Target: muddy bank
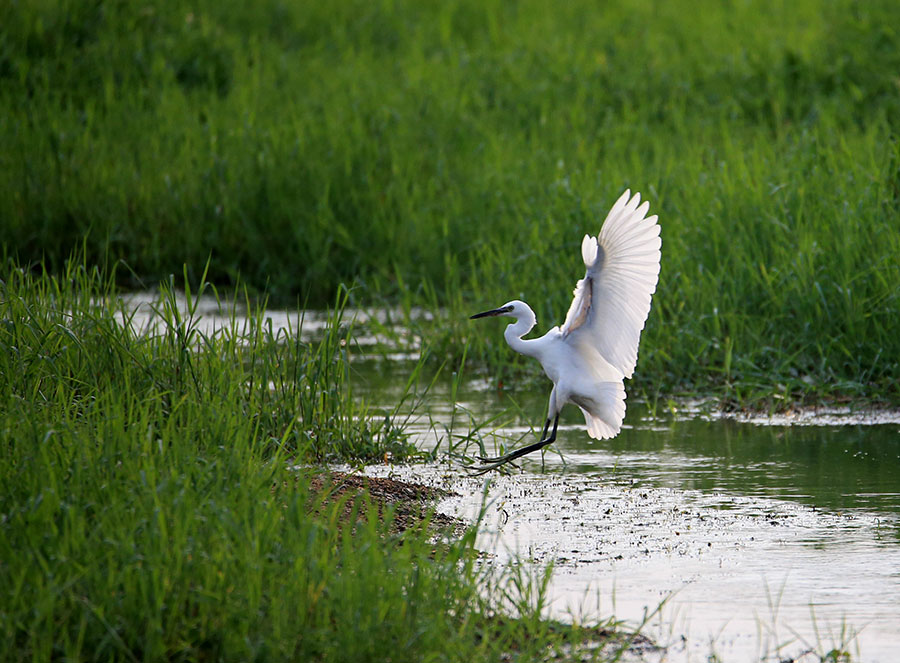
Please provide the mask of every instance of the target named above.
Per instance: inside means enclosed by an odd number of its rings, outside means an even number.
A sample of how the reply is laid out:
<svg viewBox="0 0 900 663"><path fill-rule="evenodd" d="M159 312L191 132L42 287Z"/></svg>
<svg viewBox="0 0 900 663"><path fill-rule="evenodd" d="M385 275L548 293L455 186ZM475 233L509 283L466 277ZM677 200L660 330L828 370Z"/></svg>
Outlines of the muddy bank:
<svg viewBox="0 0 900 663"><path fill-rule="evenodd" d="M351 518L355 510L360 516L356 498L362 498L369 501L382 521L390 513L391 531L401 532L417 525L427 518L434 530L447 530L461 533L467 525L461 519L436 511L434 507L439 500L460 496L454 492L431 486L383 477L369 476L342 471L318 472L310 478L310 489L314 497L314 505L342 502L344 518Z"/></svg>

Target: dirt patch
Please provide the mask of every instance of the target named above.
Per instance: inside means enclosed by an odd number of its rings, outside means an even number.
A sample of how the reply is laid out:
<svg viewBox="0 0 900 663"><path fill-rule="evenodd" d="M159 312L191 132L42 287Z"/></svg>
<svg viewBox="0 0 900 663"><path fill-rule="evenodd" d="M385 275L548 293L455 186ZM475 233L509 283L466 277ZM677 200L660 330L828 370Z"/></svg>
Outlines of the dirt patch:
<svg viewBox="0 0 900 663"><path fill-rule="evenodd" d="M453 492L432 487L386 478L371 477L341 472L328 472L311 476L310 490L323 498L326 504L349 497L343 500L345 517L351 517L357 497L368 496L378 513L379 518L383 520L389 510L392 514L391 525L392 531L401 532L420 523L428 517L431 528L444 531L451 530L460 534L465 528L465 523L459 519L436 512L431 508L436 500L459 495Z"/></svg>

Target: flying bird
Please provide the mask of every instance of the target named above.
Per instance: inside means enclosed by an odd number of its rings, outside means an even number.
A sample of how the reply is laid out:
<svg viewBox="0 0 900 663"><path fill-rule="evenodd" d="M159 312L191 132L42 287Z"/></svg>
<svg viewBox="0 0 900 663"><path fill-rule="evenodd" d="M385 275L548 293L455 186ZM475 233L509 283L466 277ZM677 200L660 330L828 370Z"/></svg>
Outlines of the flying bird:
<svg viewBox="0 0 900 663"><path fill-rule="evenodd" d="M631 378L636 364L640 336L648 316L660 269L661 237L656 215L647 217L649 202L641 204L639 192L632 196L627 189L610 210L597 237L585 235L580 247L587 274L576 283L573 300L562 326L553 327L543 337L532 339L523 338L536 324L535 314L525 301L513 300L498 308L473 315L471 319L500 316L516 319L505 329L504 338L513 350L537 359L553 384L546 421L539 441L498 457L480 457L485 465L474 468L476 477L555 442L560 412L566 403L573 403L582 410L589 436L595 439L612 438L620 432L625 413L624 378Z"/></svg>

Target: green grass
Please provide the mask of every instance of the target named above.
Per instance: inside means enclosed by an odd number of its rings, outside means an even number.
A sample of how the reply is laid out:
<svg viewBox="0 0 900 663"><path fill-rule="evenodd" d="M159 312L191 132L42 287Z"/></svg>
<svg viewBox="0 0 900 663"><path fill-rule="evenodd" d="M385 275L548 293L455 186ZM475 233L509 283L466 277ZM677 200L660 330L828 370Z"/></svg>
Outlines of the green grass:
<svg viewBox="0 0 900 663"><path fill-rule="evenodd" d="M234 318L226 329L209 335L199 327L198 298L186 288L186 312L180 308L172 282L164 283L155 309L162 324L141 335L129 324L121 324L135 315L118 295L111 280L81 263L70 262L61 278L44 273L36 277L9 261L0 310L2 353L0 368L6 377L0 392L7 404L8 430L14 430L13 421L42 426L63 426L78 431L84 421L91 427L102 417L102 425L153 438L157 435L198 426L197 435L220 444L257 439L262 454L282 453L299 462L383 458L387 452L402 458L419 452L406 443L404 432L394 423L397 411L376 413L354 396L349 378L348 335L353 331L341 322L347 292L341 294L323 337L314 343L300 341L301 330L275 331L266 323L265 308L250 309L246 320ZM226 411L243 418L239 423L219 415ZM235 301L222 303L234 311Z"/></svg>
<svg viewBox="0 0 900 663"><path fill-rule="evenodd" d="M528 661L581 634L541 621L542 585L517 573L490 577L473 564L472 536L436 549L425 527L397 534L361 501L355 526L309 490L307 473L288 470L288 464L412 454L398 420L359 403L349 379L339 283L354 284L353 303L429 307L438 317L418 328L436 357L505 374L537 369L513 356L490 323L475 329L465 316L519 297L534 305L542 329L561 321L580 270L579 245L626 186L642 192L663 224L663 271L630 392L652 401L678 394L714 394L730 404L763 407L828 399L900 404L900 83L900 5L891 0L676 2L564 3L482 1L285 3L278 0L124 3L45 0L0 3L0 243L0 658L344 660L496 660L509 651ZM252 328L209 337L175 306L175 273L195 288L209 280L224 292L266 293L279 305L335 306L330 330L315 344L272 334L263 323L263 307L250 303ZM116 321L118 289L155 287L161 282L162 331L137 337Z"/></svg>
<svg viewBox="0 0 900 663"><path fill-rule="evenodd" d="M339 307L323 340L307 346L291 338L271 338L258 309L244 332L235 323L213 336L199 333L191 294L186 315L180 315L165 287L158 307L167 325L140 337L116 320L123 311L112 282L91 269L71 262L63 276L33 275L10 264L0 285L0 538L0 660L308 660L325 661L424 660L497 660L507 651L529 660L592 635L590 629L545 622L546 578L532 578L520 568L493 572L477 563L473 531L435 545L439 531L426 520L402 531L365 497L349 504L309 488L314 469L291 470L291 464L326 458L350 460L405 451L402 432L348 396L340 373L347 368L338 337Z"/></svg>
<svg viewBox="0 0 900 663"><path fill-rule="evenodd" d="M712 392L737 405L842 398L898 403L900 253L900 83L900 6L891 0L703 3L636 1L610 3L472 2L226 2L86 3L6 3L0 11L0 220L5 250L25 264L42 260L57 274L75 246L84 243L90 263L122 258L139 278L120 271L125 286L151 285L187 264L194 283L209 258L209 280L222 287L242 281L282 302L327 305L339 283L359 283L360 299L427 305L447 313L430 335L457 357L467 336L473 361L500 364L499 333L471 332L462 315L521 296L535 307L542 327L561 322L580 266L579 237L598 228L605 211L626 186L643 192L664 225L661 282L642 348L635 386L647 396Z"/></svg>

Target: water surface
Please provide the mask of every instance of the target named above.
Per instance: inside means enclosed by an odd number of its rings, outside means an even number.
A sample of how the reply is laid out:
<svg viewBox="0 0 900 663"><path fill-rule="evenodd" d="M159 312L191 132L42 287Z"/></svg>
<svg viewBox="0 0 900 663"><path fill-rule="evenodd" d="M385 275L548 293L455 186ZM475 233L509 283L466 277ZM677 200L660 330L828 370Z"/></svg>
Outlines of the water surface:
<svg viewBox="0 0 900 663"><path fill-rule="evenodd" d="M518 559L540 567L553 562L551 615L566 618L615 618L643 626L643 631L668 649L656 660L706 662L714 652L723 661L812 661L835 647L852 653L854 662L891 663L900 653L900 417L897 413L803 412L780 418L750 417L744 421L706 416L689 403L678 413L655 417L631 398L623 432L613 440L590 441L579 412L570 406L563 414L556 444L521 461L521 470L509 476L471 477L455 462L413 466L372 466L366 471L449 488L459 494L438 506L445 513L473 520L487 500L478 546L493 553L490 564ZM459 389L453 398L452 373L439 380L408 424L414 440L422 448L476 454L475 439L491 453L534 440L542 425L549 388L511 384L500 392L484 377L458 380ZM368 320L379 333L355 335L351 353L354 393L389 412L402 400L419 343L403 329L391 330L392 321L405 317L392 311L346 311L345 320L364 325ZM267 312L272 328L312 338L323 331L327 315ZM198 310L204 334L245 321L240 314L222 313L215 301L204 297ZM147 331L159 323L152 295L134 295L129 302L135 327Z"/></svg>
<svg viewBox="0 0 900 663"><path fill-rule="evenodd" d="M753 422L676 416L651 417L642 405L631 402L622 433L614 440L592 441L585 434L580 413L572 407L561 422L557 442L544 453L525 458L514 475L473 479L452 463L427 466L369 468L373 473L440 485L461 494L439 505L445 513L475 519L486 485L488 506L479 545L494 552L497 564L515 558L556 565L551 587L552 613L559 617L614 617L634 624L653 614L643 631L669 647L662 661L706 661L712 652L726 661L775 661L838 648L851 652L854 661L895 662L900 646L900 423L869 424L866 417L846 413L847 425L816 425L817 419L805 412L801 426L759 418ZM488 452L500 451L491 445L532 441L543 418L548 389L511 385L502 393L477 378L463 383L456 406L449 402L449 384L439 383L413 429L419 444L428 448L462 438L473 423L497 419L485 429ZM388 406L405 383L403 366L389 362L359 362L354 369L370 400Z"/></svg>

